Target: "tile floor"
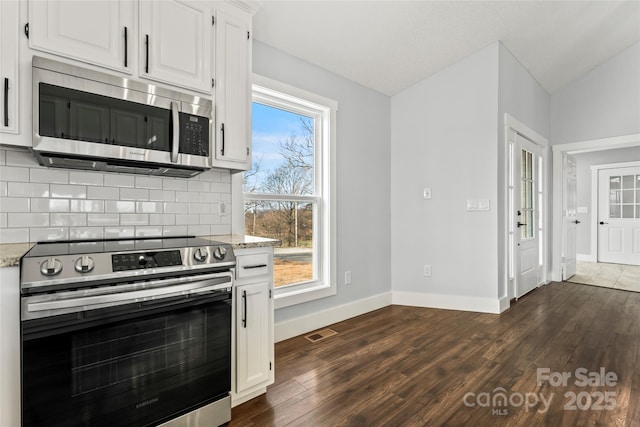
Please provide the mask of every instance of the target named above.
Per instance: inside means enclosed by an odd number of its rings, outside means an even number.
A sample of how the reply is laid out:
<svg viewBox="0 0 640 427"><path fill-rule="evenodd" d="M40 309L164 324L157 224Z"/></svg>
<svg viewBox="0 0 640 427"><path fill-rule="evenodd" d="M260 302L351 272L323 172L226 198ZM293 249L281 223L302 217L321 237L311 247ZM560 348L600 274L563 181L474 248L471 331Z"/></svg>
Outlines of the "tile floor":
<svg viewBox="0 0 640 427"><path fill-rule="evenodd" d="M640 266L616 264L598 263L579 261L577 263L576 275L569 279L570 282L592 285L631 291L640 292Z"/></svg>

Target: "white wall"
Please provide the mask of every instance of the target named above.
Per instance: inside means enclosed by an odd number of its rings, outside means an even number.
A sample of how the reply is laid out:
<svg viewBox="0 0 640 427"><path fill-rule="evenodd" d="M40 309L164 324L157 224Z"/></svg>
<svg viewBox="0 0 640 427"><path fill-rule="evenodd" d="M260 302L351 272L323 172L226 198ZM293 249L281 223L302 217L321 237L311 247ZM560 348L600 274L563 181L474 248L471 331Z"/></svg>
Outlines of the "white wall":
<svg viewBox="0 0 640 427"><path fill-rule="evenodd" d="M389 226L390 218L390 166L389 162L390 116L390 98L352 82L255 40L253 50L253 72L337 101L339 105L337 115L337 258L338 286L336 295L322 299L277 310L275 314L276 324L292 319L327 310L390 291L391 270L389 262L390 234ZM347 269L352 272L352 284L344 286L344 273Z"/></svg>
<svg viewBox="0 0 640 427"><path fill-rule="evenodd" d="M506 143L504 128L504 113L508 114L540 135L549 139L550 96L509 51L499 42L499 99L497 124L498 128L498 144L497 151L499 172L498 177L498 196L500 208L498 212L499 232L499 257L499 297L507 296L507 267L505 263L507 250L506 245L506 229L502 224L506 224L505 211L504 207L506 202L505 198L506 178L505 166L507 159ZM551 182L551 151L547 147L547 182ZM550 214L550 206L546 206L546 210ZM550 266L550 257L548 261Z"/></svg>
<svg viewBox="0 0 640 427"><path fill-rule="evenodd" d="M551 144L557 144L575 142L640 133L640 41L623 51L551 97Z"/></svg>
<svg viewBox="0 0 640 427"><path fill-rule="evenodd" d="M577 225L576 244L576 251L578 255L587 256L597 256L597 254L591 254L591 229L592 221L597 221L597 213L592 213L592 176L591 165L598 165L636 161L640 161L640 149L637 147L584 153L573 155L576 160L577 194L577 207L587 207L588 213L578 213L577 218L581 223Z"/></svg>
<svg viewBox="0 0 640 427"><path fill-rule="evenodd" d="M460 308L490 311L487 307L496 305L498 296L498 159L497 152L498 130L498 45L494 44L392 97L391 105L391 220L392 289L407 303L413 301L422 305L439 305L438 301L446 301ZM466 212L466 199L489 198L491 209L486 212ZM423 200L422 187L432 187L432 200ZM432 277L423 276L423 264L432 265Z"/></svg>

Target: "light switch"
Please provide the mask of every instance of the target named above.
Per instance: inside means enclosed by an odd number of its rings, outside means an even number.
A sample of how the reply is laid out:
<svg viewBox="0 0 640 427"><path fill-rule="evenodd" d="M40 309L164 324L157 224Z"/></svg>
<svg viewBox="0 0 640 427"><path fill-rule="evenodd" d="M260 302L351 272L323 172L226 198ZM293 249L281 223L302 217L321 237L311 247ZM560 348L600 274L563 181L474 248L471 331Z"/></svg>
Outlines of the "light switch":
<svg viewBox="0 0 640 427"><path fill-rule="evenodd" d="M431 188L429 187L425 187L423 190L423 198L426 199L431 199Z"/></svg>

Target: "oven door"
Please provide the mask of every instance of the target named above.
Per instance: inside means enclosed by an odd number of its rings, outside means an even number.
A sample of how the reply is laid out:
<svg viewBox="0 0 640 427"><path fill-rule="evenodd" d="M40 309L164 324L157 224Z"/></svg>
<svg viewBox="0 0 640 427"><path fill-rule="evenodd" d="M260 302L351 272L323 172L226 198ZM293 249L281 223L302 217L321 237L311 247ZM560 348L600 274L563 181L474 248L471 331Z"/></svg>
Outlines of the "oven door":
<svg viewBox="0 0 640 427"><path fill-rule="evenodd" d="M172 295L165 298L139 299L133 303L22 321L22 418L24 427L37 426L137 426L156 425L228 396L230 389L232 292L230 287L185 295Z"/></svg>

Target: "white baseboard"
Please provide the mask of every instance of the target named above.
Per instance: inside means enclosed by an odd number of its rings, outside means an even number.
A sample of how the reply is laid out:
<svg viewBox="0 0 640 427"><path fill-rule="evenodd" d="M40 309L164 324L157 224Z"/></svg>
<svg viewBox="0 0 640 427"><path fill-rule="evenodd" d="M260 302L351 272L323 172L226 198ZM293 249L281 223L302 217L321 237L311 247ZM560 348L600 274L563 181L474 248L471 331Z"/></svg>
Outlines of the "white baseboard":
<svg viewBox="0 0 640 427"><path fill-rule="evenodd" d="M577 261L592 262L597 262L597 257L593 255L589 254L576 254L576 259Z"/></svg>
<svg viewBox="0 0 640 427"><path fill-rule="evenodd" d="M458 310L498 314L509 308L509 300L505 297L499 299L451 295L418 293L414 292L400 292L394 291L392 294L392 304L431 308Z"/></svg>
<svg viewBox="0 0 640 427"><path fill-rule="evenodd" d="M304 316L276 323L274 326L274 332L275 342L279 342L350 318L391 305L391 292L387 292L382 294L376 295L360 300L317 312Z"/></svg>

